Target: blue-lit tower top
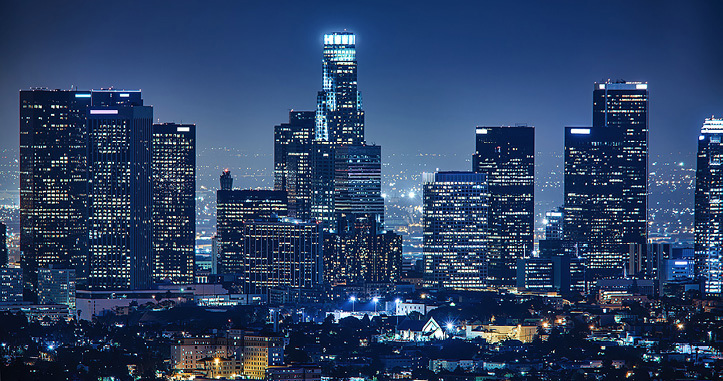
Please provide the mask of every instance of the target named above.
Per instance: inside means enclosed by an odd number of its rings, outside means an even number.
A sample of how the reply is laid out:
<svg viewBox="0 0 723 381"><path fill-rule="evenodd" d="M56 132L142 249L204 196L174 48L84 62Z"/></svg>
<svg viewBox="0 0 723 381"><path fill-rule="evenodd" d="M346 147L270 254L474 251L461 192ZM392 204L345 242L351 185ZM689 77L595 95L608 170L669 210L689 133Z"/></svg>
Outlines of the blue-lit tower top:
<svg viewBox="0 0 723 381"><path fill-rule="evenodd" d="M346 144L362 144L364 140L364 114L362 108L361 95L357 87L357 67L355 41L355 35L350 32L337 32L324 35L323 64L323 89L318 93L317 104L315 138L317 140Z"/></svg>

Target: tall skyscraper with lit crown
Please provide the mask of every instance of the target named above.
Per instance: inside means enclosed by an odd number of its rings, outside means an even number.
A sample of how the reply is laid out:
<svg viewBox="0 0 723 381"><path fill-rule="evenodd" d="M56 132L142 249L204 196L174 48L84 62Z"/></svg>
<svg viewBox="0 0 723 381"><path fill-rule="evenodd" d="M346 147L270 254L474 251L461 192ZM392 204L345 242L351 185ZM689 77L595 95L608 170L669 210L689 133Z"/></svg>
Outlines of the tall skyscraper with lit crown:
<svg viewBox="0 0 723 381"><path fill-rule="evenodd" d="M347 144L360 144L364 142L364 114L362 107L361 95L357 87L357 66L355 36L352 32L337 32L324 35L323 62L323 87L317 97L316 126L315 136L316 140Z"/></svg>
<svg viewBox="0 0 723 381"><path fill-rule="evenodd" d="M701 279L706 293L713 294L721 294L723 288L723 179L723 119L711 118L704 121L698 143L695 197L695 262L696 272Z"/></svg>

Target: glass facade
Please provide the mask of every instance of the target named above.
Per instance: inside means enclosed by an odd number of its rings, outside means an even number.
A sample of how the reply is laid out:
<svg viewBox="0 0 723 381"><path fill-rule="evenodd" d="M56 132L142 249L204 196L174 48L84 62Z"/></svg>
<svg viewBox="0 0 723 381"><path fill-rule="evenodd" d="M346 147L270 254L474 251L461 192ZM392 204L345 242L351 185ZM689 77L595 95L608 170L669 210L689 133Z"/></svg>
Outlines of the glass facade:
<svg viewBox="0 0 723 381"><path fill-rule="evenodd" d="M488 254L489 262L488 282L492 285L515 285L517 259L527 257L534 247L534 182L535 132L534 127L517 126L515 127L476 127L476 152L473 157L473 172L486 174L489 194L489 212L488 216L489 248Z"/></svg>
<svg viewBox="0 0 723 381"><path fill-rule="evenodd" d="M622 151L623 139L622 130L618 128L584 128L566 127L565 132L564 182L565 206L563 235L574 247L575 252L586 259L590 275L594 277L623 276L628 257L628 246L624 245L623 234L624 206L622 197L624 184L623 176L624 162Z"/></svg>
<svg viewBox="0 0 723 381"><path fill-rule="evenodd" d="M239 264L245 293L254 294L266 293L272 287L287 286L303 288L311 288L322 283L323 270L322 263L322 233L318 224L314 222L310 223L289 219L282 220L277 219L257 220L244 223L242 232L243 254Z"/></svg>
<svg viewBox="0 0 723 381"><path fill-rule="evenodd" d="M195 169L196 159L196 125L190 124L163 123L153 125L152 160L153 188L153 260L152 277L155 282L168 282L185 284L194 282L195 245L195 201L196 179Z"/></svg>
<svg viewBox="0 0 723 381"><path fill-rule="evenodd" d="M362 109L361 95L357 87L357 66L355 40L355 35L350 32L338 32L324 35L323 62L322 70L323 74L323 86L317 97L317 104L315 134L315 139L334 143L347 144L360 144L364 142L364 113Z"/></svg>
<svg viewBox="0 0 723 381"><path fill-rule="evenodd" d="M426 287L440 287L464 290L480 290L486 286L487 274L488 232L488 214L489 196L486 174L468 172L424 173L423 198L423 229L424 279Z"/></svg>
<svg viewBox="0 0 723 381"><path fill-rule="evenodd" d="M705 292L711 294L720 294L723 290L723 269L721 265L723 244L723 186L723 143L723 119L707 118L702 127L698 142L695 199L695 269L703 284Z"/></svg>
<svg viewBox="0 0 723 381"><path fill-rule="evenodd" d="M94 91L92 95L93 105L87 109L88 217L89 259L90 264L89 287L93 289L147 289L151 286L152 228L152 123L153 107L143 105L140 92Z"/></svg>
<svg viewBox="0 0 723 381"><path fill-rule="evenodd" d="M217 230L219 250L218 273L225 274L241 274L244 270L243 236L244 230L244 224L257 219L265 219L275 217L287 217L288 211L287 193L283 191L261 190L222 190L217 191Z"/></svg>
<svg viewBox="0 0 723 381"><path fill-rule="evenodd" d="M311 158L312 142L314 138L315 120L315 111L289 111L289 122L275 126L274 133L274 189L287 191L289 196L289 215L295 218L303 220L309 220L311 215Z"/></svg>
<svg viewBox="0 0 723 381"><path fill-rule="evenodd" d="M20 91L20 239L21 263L24 270L25 287L37 293L37 269L55 265L76 270L79 281L86 281L88 273L87 251L88 247L87 226L86 131L86 110L91 104L90 92L33 89Z"/></svg>

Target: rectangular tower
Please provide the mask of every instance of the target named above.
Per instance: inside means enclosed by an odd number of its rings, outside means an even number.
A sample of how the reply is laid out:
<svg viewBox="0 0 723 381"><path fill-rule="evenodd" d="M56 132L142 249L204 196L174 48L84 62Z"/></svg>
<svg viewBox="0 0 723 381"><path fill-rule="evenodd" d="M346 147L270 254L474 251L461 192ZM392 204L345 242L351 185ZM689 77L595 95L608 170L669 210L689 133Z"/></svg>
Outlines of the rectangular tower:
<svg viewBox="0 0 723 381"><path fill-rule="evenodd" d="M91 104L91 91L33 89L20 91L20 246L25 288L37 292L37 269L52 266L75 269L79 282L85 282L88 275L87 251L88 247L86 199L86 110Z"/></svg>
<svg viewBox="0 0 723 381"><path fill-rule="evenodd" d="M334 206L338 223L340 219L338 215L343 215L350 221L359 216L369 216L382 225L384 214L384 201L381 195L381 147L374 145L341 145L336 148L334 155ZM341 227L337 227L337 231L346 230Z"/></svg>
<svg viewBox="0 0 723 381"><path fill-rule="evenodd" d="M489 268L488 279L491 285L515 285L517 259L526 257L533 250L534 234L534 171L535 143L534 127L522 126L506 127L476 127L476 152L473 158L473 172L486 174L490 198L488 218L489 240Z"/></svg>
<svg viewBox="0 0 723 381"><path fill-rule="evenodd" d="M723 287L723 250L723 209L721 201L723 200L723 135L723 119L707 118L702 127L698 142L695 199L695 264L696 274L700 277L706 293L713 294L721 294Z"/></svg>
<svg viewBox="0 0 723 381"><path fill-rule="evenodd" d="M317 97L316 125L315 138L319 140L343 144L360 144L364 142L364 113L362 109L361 95L357 86L357 66L355 42L355 35L350 32L338 32L324 35L323 62L323 86Z"/></svg>
<svg viewBox="0 0 723 381"><path fill-rule="evenodd" d="M259 219L265 219L275 217L284 217L288 215L287 194L283 191L261 190L238 190L222 189L217 192L217 231L219 243L219 273L228 274L239 274L243 272L243 240L244 224Z"/></svg>
<svg viewBox="0 0 723 381"><path fill-rule="evenodd" d="M245 293L254 294L265 293L272 287L286 286L304 288L311 288L322 283L323 270L322 265L322 233L318 224L289 219L269 218L271 219L249 221L244 224L242 236L243 252L240 264Z"/></svg>
<svg viewBox="0 0 723 381"><path fill-rule="evenodd" d="M593 128L620 128L623 135L621 150L621 167L623 183L622 194L622 240L624 244L636 244L643 245L647 244L648 151L648 83L619 81L613 82L608 81L604 83L596 83L593 93Z"/></svg>
<svg viewBox="0 0 723 381"><path fill-rule="evenodd" d="M196 125L190 124L163 123L153 125L152 160L153 188L153 260L152 277L155 282L194 283L195 243L195 199L196 177L195 171L196 161Z"/></svg>
<svg viewBox="0 0 723 381"><path fill-rule="evenodd" d="M88 223L90 271L89 286L93 289L146 289L151 285L152 251L152 183L151 179L153 107L143 105L140 91L95 91L91 93L93 105L87 109Z"/></svg>
<svg viewBox="0 0 723 381"><path fill-rule="evenodd" d="M311 151L314 138L315 122L315 111L289 111L289 122L275 126L274 133L275 138L274 145L274 189L287 191L289 195L289 208L290 216L303 220L309 220L311 212Z"/></svg>
<svg viewBox="0 0 723 381"><path fill-rule="evenodd" d="M591 127L565 127L564 185L565 205L563 235L574 247L574 251L584 257L587 261L589 273L592 277L618 277L623 275L627 259L628 248L623 239L624 203L623 196L625 161L623 154L623 130L619 128Z"/></svg>
<svg viewBox="0 0 723 381"><path fill-rule="evenodd" d="M423 204L423 230L425 273L425 284L429 287L441 287L468 290L478 290L486 287L487 271L488 229L488 211L489 197L486 175L481 173L465 172L424 173Z"/></svg>

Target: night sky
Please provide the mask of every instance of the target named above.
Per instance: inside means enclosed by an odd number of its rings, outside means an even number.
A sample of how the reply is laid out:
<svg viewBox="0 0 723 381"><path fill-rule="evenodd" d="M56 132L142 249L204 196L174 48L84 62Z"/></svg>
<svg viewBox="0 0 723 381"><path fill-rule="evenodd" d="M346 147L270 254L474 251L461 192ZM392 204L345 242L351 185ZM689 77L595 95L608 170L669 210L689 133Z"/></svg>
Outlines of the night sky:
<svg viewBox="0 0 723 381"><path fill-rule="evenodd" d="M18 90L31 87L70 88L71 84L83 89L106 87L142 89L146 103L153 105L156 120L197 123L199 147L234 147L250 152L272 153L273 125L286 121L288 109L315 109L316 93L321 87L322 34L345 29L357 33L359 84L366 111L366 140L383 146L384 153L457 153L467 160L474 152L474 126L525 123L537 127L538 164L545 166L545 155L562 154L564 125L590 125L593 82L609 78L649 82L651 156L675 152L688 161L694 157L698 131L705 117L723 114L723 1L575 1L423 2L183 1L3 1L0 7L0 125L0 148L18 148ZM462 160L457 168L446 169L470 170Z"/></svg>

